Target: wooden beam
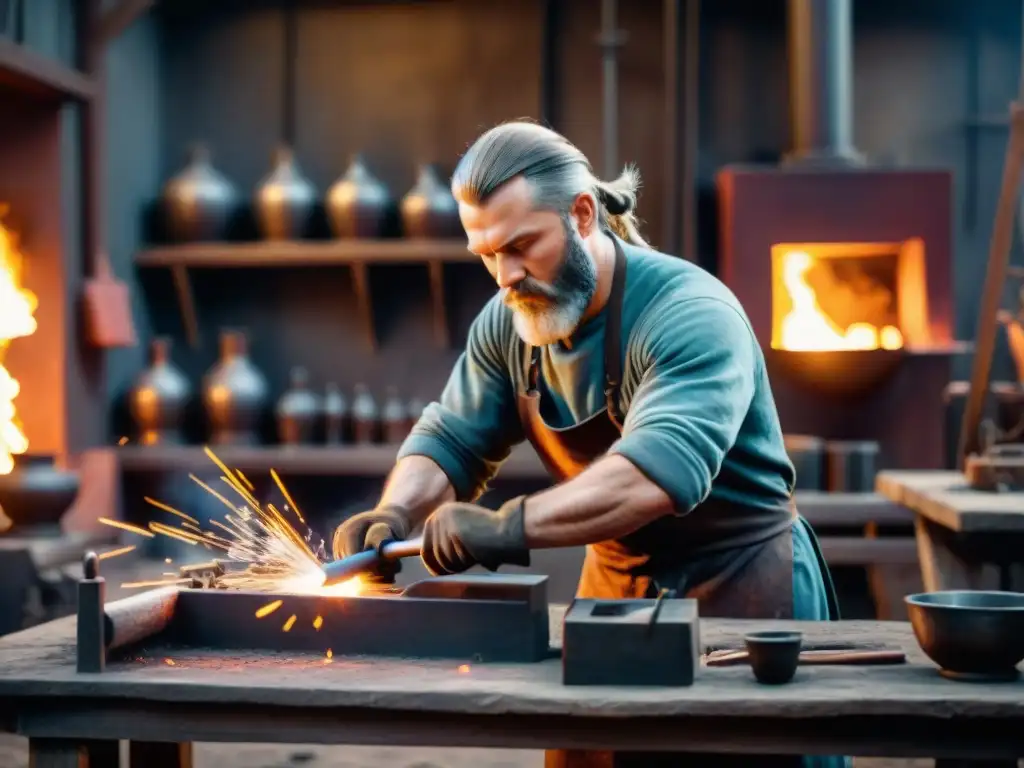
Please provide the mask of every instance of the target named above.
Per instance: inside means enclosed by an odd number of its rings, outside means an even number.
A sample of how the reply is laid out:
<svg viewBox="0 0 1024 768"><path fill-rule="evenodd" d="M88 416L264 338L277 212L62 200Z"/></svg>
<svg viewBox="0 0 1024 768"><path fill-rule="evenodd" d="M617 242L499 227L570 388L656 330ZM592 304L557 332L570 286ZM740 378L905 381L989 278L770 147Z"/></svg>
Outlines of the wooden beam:
<svg viewBox="0 0 1024 768"><path fill-rule="evenodd" d="M983 449L979 433L998 329L997 319L1012 249L1015 219L1024 171L1024 100L1012 103L1010 110L1011 129L1004 162L1002 182L990 242L987 270L978 317L970 388L964 410L960 436L959 467L963 467L968 455L979 453Z"/></svg>
<svg viewBox="0 0 1024 768"><path fill-rule="evenodd" d="M98 39L101 45L107 45L126 31L130 26L155 5L155 0L122 0L108 10L103 13L98 23Z"/></svg>
<svg viewBox="0 0 1024 768"><path fill-rule="evenodd" d="M0 37L0 84L32 96L58 101L69 99L86 102L93 98L95 91L94 81L86 75L11 40Z"/></svg>

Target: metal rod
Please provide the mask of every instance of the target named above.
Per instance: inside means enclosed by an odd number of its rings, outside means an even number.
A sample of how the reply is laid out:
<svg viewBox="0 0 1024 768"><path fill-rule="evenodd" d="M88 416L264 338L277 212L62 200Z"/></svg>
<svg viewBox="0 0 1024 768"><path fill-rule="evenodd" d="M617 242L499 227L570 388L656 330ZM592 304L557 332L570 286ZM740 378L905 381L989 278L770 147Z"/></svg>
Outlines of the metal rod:
<svg viewBox="0 0 1024 768"><path fill-rule="evenodd" d="M612 179L618 176L618 161L617 157L619 140L618 129L618 86L617 49L620 44L619 30L617 28L617 16L618 4L617 0L602 0L601 15L601 35L603 83L602 112L603 134L603 174L606 179Z"/></svg>
<svg viewBox="0 0 1024 768"><path fill-rule="evenodd" d="M402 541L385 543L379 550L368 550L325 564L322 568L325 577L324 586L332 586L343 582L360 574L371 570L383 561L389 561L409 557L419 556L422 551L422 538L418 538Z"/></svg>

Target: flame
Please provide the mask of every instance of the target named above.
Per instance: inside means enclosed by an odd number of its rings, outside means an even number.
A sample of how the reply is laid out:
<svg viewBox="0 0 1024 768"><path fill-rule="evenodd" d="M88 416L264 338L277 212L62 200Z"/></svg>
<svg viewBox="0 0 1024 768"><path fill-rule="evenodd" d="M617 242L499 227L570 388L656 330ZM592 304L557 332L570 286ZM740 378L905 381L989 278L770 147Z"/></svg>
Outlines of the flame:
<svg viewBox="0 0 1024 768"><path fill-rule="evenodd" d="M280 593L329 596L359 596L362 591L362 580L357 576L338 584L330 586L323 586L326 577L319 568L311 568L301 574L282 582L276 591Z"/></svg>
<svg viewBox="0 0 1024 768"><path fill-rule="evenodd" d="M837 325L821 308L814 289L807 280L807 274L814 264L814 258L805 251L789 251L781 258L782 282L792 303L792 308L781 320L778 348L799 351L812 351L898 349L904 345L901 332L895 326L887 325L880 328L870 323L860 322L854 323L844 330Z"/></svg>
<svg viewBox="0 0 1024 768"><path fill-rule="evenodd" d="M0 223L0 475L10 474L14 467L14 456L25 453L28 448L28 441L18 422L14 402L20 391L20 385L3 365L4 355L12 339L30 336L37 330L37 324L34 315L38 303L35 295L21 287L22 257L18 250L15 236ZM0 209L0 216L6 211Z"/></svg>

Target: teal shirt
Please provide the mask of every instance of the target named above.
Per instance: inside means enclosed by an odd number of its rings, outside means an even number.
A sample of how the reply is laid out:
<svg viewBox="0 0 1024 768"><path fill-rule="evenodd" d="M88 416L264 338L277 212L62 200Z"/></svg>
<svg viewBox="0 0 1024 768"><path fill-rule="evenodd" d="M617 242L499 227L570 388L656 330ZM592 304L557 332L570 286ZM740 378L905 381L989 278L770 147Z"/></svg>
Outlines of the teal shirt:
<svg viewBox="0 0 1024 768"><path fill-rule="evenodd" d="M624 373L619 406L625 414L622 435L609 451L626 457L673 499L678 514L685 514L708 501L775 510L788 503L794 481L761 350L742 307L727 287L708 272L682 259L622 243L628 262L622 321ZM457 362L439 401L429 405L398 454L429 456L444 470L461 500L477 498L514 446L524 440L515 401L524 379L524 345L513 327L511 310L494 297L471 325L466 349ZM542 349L539 383L542 416L549 426L561 428L576 424L605 408L603 346L607 309L582 325L567 344L556 343Z"/></svg>

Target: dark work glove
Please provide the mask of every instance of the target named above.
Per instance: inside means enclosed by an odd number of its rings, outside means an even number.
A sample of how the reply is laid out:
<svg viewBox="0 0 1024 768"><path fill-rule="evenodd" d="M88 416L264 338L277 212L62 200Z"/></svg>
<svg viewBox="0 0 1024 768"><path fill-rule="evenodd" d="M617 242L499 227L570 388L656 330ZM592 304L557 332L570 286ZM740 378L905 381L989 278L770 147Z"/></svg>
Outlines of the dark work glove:
<svg viewBox="0 0 1024 768"><path fill-rule="evenodd" d="M355 515L344 522L336 529L333 540L333 555L336 560L370 549L377 549L386 542L403 540L407 538L412 528L407 510L397 505L389 505ZM400 559L383 562L373 571L368 573L364 577L366 581L384 584L393 583L401 568Z"/></svg>
<svg viewBox="0 0 1024 768"><path fill-rule="evenodd" d="M460 573L478 564L494 572L502 565L529 566L530 553L526 543L524 527L524 504L527 497L521 496L509 501L496 511L468 503L447 503L437 508L424 524L422 558L428 570L435 576Z"/></svg>

